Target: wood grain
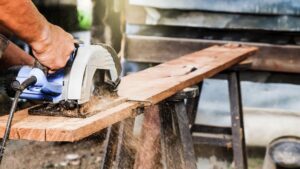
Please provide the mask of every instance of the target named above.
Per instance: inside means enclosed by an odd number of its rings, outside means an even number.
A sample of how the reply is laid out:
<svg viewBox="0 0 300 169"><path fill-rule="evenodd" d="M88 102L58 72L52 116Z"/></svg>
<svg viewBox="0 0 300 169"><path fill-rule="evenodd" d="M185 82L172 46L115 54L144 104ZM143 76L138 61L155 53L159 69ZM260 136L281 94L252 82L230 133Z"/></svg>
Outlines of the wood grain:
<svg viewBox="0 0 300 169"><path fill-rule="evenodd" d="M236 47L235 45L229 46L225 47L219 47L215 46L178 58L140 72L132 74L122 79L122 81L119 87L119 96L125 97L131 100L148 101L154 104L159 102L171 96L186 87L196 84L204 79L212 76L223 70L224 70L245 59L256 50L256 48L240 47Z"/></svg>
<svg viewBox="0 0 300 169"><path fill-rule="evenodd" d="M254 53L257 49L253 47L241 47L234 45L226 46L214 46L201 51L186 55L177 59L167 62L140 72L134 73L122 78L118 93L120 98L127 98L127 101L123 102L115 106L99 112L92 116L85 118L50 117L44 116L36 116L28 115L28 110L23 110L16 112L12 127L10 139L21 139L41 141L64 141L73 142L87 137L113 124L136 115L135 111L139 107L144 106L144 104L155 104L171 96L181 90L185 88L198 83L204 79L212 76L238 63ZM7 115L0 118L0 136L3 136Z"/></svg>

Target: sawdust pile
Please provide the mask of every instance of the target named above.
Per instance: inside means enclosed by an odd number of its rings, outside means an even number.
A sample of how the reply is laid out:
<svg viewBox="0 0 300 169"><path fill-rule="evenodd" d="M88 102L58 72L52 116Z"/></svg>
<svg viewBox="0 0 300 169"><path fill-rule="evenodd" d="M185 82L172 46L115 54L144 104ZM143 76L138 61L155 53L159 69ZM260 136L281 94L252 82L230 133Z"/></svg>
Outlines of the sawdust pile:
<svg viewBox="0 0 300 169"><path fill-rule="evenodd" d="M81 116L86 117L90 116L94 114L105 110L111 107L115 106L120 103L117 98L118 98L117 92L116 91L112 91L106 86L102 86L94 92L94 96L90 99L90 101L85 104L80 108L79 112Z"/></svg>
<svg viewBox="0 0 300 169"><path fill-rule="evenodd" d="M112 91L108 86L103 85L95 90L92 97L91 98L88 102L84 104L79 106L80 107L74 110L64 110L63 114L68 117L85 118L93 115L102 111L104 111L114 106L116 106L125 101L125 99L120 98L119 99L116 91Z"/></svg>
<svg viewBox="0 0 300 169"><path fill-rule="evenodd" d="M95 90L92 97L91 98L88 102L82 105L77 105L77 103L67 102L63 101L59 103L55 104L47 103L41 104L29 109L29 114L34 115L41 115L58 116L76 118L85 118L118 105L127 100L125 99L119 98L116 91L114 91L110 90L109 86L107 86L103 85Z"/></svg>

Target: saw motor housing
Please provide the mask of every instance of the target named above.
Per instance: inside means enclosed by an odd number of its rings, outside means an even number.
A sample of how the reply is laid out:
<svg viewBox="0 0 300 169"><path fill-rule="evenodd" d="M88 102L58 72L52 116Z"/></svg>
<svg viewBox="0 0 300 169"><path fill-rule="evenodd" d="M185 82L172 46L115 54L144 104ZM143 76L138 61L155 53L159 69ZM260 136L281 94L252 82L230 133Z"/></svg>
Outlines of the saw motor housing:
<svg viewBox="0 0 300 169"><path fill-rule="evenodd" d="M65 68L59 70L53 74L45 74L41 69L27 66L23 66L18 73L16 80L22 83L23 81L31 76L36 76L37 80L36 84L29 87L21 93L21 98L26 99L45 101L56 103L63 101L70 101L75 102L78 104L82 104L88 102L93 95L93 91L96 86L103 85L104 83L110 85L112 89L116 88L120 82L121 66L120 60L114 50L110 47L103 44L98 44L96 45L82 45L77 48L72 55ZM95 82L95 77L102 77L101 82L99 85L99 80Z"/></svg>

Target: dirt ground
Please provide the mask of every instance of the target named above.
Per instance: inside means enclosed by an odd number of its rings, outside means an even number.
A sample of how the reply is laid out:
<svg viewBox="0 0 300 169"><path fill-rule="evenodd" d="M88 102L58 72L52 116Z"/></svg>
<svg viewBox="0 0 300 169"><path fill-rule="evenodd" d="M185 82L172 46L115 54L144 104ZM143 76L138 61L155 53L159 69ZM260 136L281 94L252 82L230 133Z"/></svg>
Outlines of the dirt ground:
<svg viewBox="0 0 300 169"><path fill-rule="evenodd" d="M256 148L251 147L253 148L248 148L248 163L249 169L261 169L263 165L263 162L265 154L265 148L259 147L261 148L254 147Z"/></svg>
<svg viewBox="0 0 300 169"><path fill-rule="evenodd" d="M195 152L198 159L197 162L198 168L205 169L232 169L232 153L231 149L217 147L205 145L199 145L195 146ZM251 169L261 169L263 164L264 154L265 156L265 150L264 148L254 147L248 147L247 149L248 163L248 168Z"/></svg>
<svg viewBox="0 0 300 169"><path fill-rule="evenodd" d="M47 143L43 142L23 141L9 141L2 164L0 169L99 169L103 153L102 146L105 137L104 133L100 133L84 140L74 143ZM263 159L264 149L252 149L248 152L249 158L248 162L249 164L249 169L261 169ZM221 163L211 164L215 162L211 162L210 166L215 169L225 169L230 168L230 163L219 165ZM200 163L197 165L201 165L201 161ZM200 166L197 168L201 168Z"/></svg>
<svg viewBox="0 0 300 169"><path fill-rule="evenodd" d="M47 143L43 142L21 141L9 141L6 150L4 158L1 165L0 169L98 169L100 165L102 152L102 145L105 135L101 133L90 137L84 140L74 143Z"/></svg>

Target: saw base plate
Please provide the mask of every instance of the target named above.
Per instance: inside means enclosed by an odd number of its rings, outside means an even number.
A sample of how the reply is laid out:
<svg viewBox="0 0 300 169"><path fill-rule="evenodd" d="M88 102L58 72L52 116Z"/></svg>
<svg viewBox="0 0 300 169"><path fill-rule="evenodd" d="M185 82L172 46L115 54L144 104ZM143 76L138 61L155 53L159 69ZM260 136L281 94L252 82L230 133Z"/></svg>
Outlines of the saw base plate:
<svg viewBox="0 0 300 169"><path fill-rule="evenodd" d="M85 118L86 116L84 114L80 113L80 106L78 106L72 110L64 108L65 107L60 104L45 103L40 105L39 105L28 110L28 114L31 115L51 116L67 117L78 118Z"/></svg>

